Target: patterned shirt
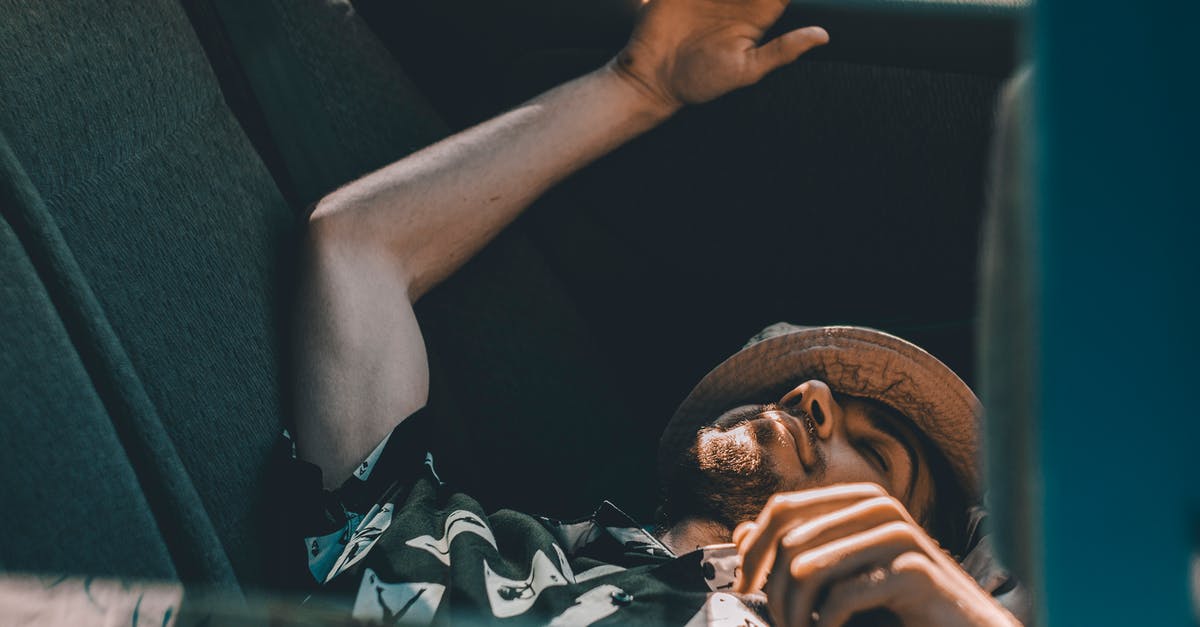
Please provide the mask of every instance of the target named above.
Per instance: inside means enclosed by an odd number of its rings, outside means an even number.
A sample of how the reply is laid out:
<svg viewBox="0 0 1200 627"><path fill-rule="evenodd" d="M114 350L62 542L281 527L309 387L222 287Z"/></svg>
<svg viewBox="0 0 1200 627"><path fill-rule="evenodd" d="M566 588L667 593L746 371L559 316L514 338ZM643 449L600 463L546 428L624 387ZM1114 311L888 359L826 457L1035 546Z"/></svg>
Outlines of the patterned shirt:
<svg viewBox="0 0 1200 627"><path fill-rule="evenodd" d="M292 458L289 518L297 550L302 535L309 573L324 606L342 603L352 618L404 625L461 622L566 625L608 624L765 625L768 620L763 596L730 593L738 561L733 544L714 545L678 556L608 500L587 517L567 522L503 509L488 515L478 501L451 488L436 472L433 453L407 427L413 419L404 422L359 465L351 478L335 491L321 491L320 469Z"/></svg>

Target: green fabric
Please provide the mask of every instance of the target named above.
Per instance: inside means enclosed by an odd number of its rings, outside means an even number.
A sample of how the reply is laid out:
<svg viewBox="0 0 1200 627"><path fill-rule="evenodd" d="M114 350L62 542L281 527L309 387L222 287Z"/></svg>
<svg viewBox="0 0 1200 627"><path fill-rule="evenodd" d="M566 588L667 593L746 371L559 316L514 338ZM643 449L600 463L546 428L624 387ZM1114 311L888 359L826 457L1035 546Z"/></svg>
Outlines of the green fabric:
<svg viewBox="0 0 1200 627"><path fill-rule="evenodd" d="M24 244L91 379L91 384L109 413L124 450L105 448L98 453L113 463L125 456L136 474L180 577L218 587L232 587L234 578L224 552L192 484L128 359L89 286L84 281L82 272L42 200L12 152L4 136L0 135L0 197L8 219ZM73 497L84 507L104 510L120 504L105 498L107 474L93 474L90 479L98 485ZM148 577L157 575L160 568L144 574L138 570L139 558L132 554L123 570L131 576ZM60 428L41 415L41 421L53 437L76 438L69 428ZM39 511L21 509L17 515L25 525L38 526ZM112 535L126 533L122 526L106 526L97 521L95 532ZM4 474L4 483L22 484L21 479ZM5 538L14 544L28 541L30 536ZM35 446L28 453L45 456L47 451ZM25 394L26 387L14 382L14 390ZM51 562L41 568L56 568ZM86 562L87 555L76 557Z"/></svg>
<svg viewBox="0 0 1200 627"><path fill-rule="evenodd" d="M314 202L336 187L410 153L440 138L446 131L443 123L345 0L245 2L241 0L212 0L259 103L304 205Z"/></svg>
<svg viewBox="0 0 1200 627"><path fill-rule="evenodd" d="M189 559L172 552L184 580L233 585L232 571L242 583L259 581L263 565L259 545L268 454L282 426L282 328L289 289L294 218L225 105L183 12L171 2L51 3L34 5L0 2L0 77L0 126L44 203L45 212L30 211L30 227L62 238L46 238L47 256L64 261L50 268L53 280L71 284L81 306L62 310L66 324L96 331L97 359L93 377L112 377L110 410L115 421L128 421L130 455L147 461L143 483L163 482L150 499L177 499L176 515L160 523L173 548L196 545Z"/></svg>
<svg viewBox="0 0 1200 627"><path fill-rule="evenodd" d="M29 258L6 221L0 220L0 335L0 497L5 509L0 521L0 565L11 571L138 577L173 578L177 576L166 547L134 471L95 388ZM12 208L14 199L12 181L0 179L0 208Z"/></svg>
<svg viewBox="0 0 1200 627"><path fill-rule="evenodd" d="M487 505L563 517L575 516L607 498L618 499L636 516L648 520L656 497L652 465L620 461L653 459L658 436L631 438L644 416L632 411L615 376L621 365L608 362L566 288L519 226L506 231L450 280L419 303L418 311L432 362L431 402L444 421L442 442L457 440L462 447L450 459L471 459L471 467L455 469L460 484Z"/></svg>

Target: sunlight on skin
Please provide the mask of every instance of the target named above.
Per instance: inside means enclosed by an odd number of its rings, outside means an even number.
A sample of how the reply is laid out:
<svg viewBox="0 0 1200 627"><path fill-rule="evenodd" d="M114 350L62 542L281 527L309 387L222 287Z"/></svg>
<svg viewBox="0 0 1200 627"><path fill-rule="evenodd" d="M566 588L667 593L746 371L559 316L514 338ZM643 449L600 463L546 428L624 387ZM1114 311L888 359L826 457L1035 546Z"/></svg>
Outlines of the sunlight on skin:
<svg viewBox="0 0 1200 627"><path fill-rule="evenodd" d="M720 466L726 466L722 470L740 472L755 472L761 462L761 455L748 422L726 431L714 430L706 430L699 435L699 441L697 449L699 467L708 470L718 470ZM743 453L735 457L737 468L728 468L732 457L718 453L731 450L739 451Z"/></svg>

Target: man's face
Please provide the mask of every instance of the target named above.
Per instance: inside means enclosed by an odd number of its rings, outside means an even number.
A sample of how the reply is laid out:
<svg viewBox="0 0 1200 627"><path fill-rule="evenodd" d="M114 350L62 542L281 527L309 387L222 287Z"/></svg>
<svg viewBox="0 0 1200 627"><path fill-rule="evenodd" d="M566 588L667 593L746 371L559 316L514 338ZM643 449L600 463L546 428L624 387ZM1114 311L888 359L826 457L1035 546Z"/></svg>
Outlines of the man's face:
<svg viewBox="0 0 1200 627"><path fill-rule="evenodd" d="M773 493L855 482L878 483L907 507L916 520L923 520L933 499L933 484L926 462L924 447L908 420L879 403L853 397L835 396L824 382L810 379L782 397L760 405L746 405L730 409L698 433L695 445L686 455L679 481L690 482L698 492L686 499L703 503L731 525L754 517Z"/></svg>

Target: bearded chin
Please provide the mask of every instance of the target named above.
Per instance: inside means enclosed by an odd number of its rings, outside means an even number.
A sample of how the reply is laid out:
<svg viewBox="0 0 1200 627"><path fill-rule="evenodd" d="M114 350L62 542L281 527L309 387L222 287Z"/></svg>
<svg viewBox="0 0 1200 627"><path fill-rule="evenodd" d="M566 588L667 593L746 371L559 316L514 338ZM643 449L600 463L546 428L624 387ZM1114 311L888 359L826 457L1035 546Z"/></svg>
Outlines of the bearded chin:
<svg viewBox="0 0 1200 627"><path fill-rule="evenodd" d="M666 507L671 524L688 519L710 520L731 529L739 523L756 517L771 495L778 491L781 479L769 468L759 443L773 437L771 424L761 422L726 429L707 427L700 431L694 444L680 457L665 487Z"/></svg>

